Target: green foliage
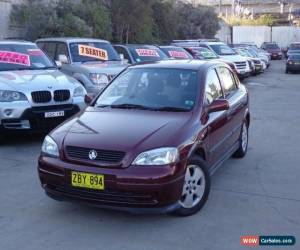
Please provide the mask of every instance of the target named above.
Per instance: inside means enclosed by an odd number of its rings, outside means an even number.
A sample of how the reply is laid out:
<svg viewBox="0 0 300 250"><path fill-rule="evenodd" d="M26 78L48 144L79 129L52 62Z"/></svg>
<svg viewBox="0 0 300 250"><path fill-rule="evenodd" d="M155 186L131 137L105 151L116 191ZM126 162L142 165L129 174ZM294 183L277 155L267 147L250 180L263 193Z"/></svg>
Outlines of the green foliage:
<svg viewBox="0 0 300 250"><path fill-rule="evenodd" d="M255 19L248 19L244 18L230 17L229 19L225 20L228 23L233 26L269 26L273 26L275 22L275 20L273 16L268 14L264 14L266 15L261 15L259 18Z"/></svg>
<svg viewBox="0 0 300 250"><path fill-rule="evenodd" d="M172 0L52 0L48 1L34 0L26 0L21 4L14 4L11 14L11 24L25 29L24 30L26 39L34 40L41 37L60 36L75 36L100 38L110 40L121 43L162 43L169 42L173 39L209 38L214 36L219 28L218 19L213 9L205 7L194 7L190 4L178 3Z"/></svg>

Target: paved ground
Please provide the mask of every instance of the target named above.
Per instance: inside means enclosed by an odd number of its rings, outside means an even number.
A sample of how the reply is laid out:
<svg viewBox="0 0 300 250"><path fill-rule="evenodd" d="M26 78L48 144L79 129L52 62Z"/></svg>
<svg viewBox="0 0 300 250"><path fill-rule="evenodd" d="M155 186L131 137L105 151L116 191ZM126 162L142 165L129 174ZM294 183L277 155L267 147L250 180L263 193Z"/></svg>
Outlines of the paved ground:
<svg viewBox="0 0 300 250"><path fill-rule="evenodd" d="M166 249L179 250L188 249L225 250L248 249L239 245L240 235L294 235L300 241L300 137L300 75L285 75L283 62L274 62L266 74L246 80L251 94L252 120L249 154L242 160L229 160L213 177L212 190L208 203L201 212L192 217L184 218L162 215L144 215L137 216L119 212L105 211L81 205L55 202L45 196L39 185L36 170L36 162L41 144L42 137L31 137L13 138L4 146L0 146L0 249L10 250L21 249L27 250L66 249L97 249L156 250ZM294 247L284 247L275 249L300 249L300 242Z"/></svg>

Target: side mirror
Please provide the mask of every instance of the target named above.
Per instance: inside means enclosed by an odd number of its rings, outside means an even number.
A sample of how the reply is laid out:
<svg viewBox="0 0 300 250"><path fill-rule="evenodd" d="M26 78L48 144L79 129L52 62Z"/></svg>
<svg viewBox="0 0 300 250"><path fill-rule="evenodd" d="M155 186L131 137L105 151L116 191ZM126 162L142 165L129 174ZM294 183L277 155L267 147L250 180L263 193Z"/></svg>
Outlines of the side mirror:
<svg viewBox="0 0 300 250"><path fill-rule="evenodd" d="M214 100L208 107L208 113L211 113L220 111L224 111L229 109L229 103L228 101L224 99L219 99L221 100Z"/></svg>
<svg viewBox="0 0 300 250"><path fill-rule="evenodd" d="M62 63L60 64L68 64L69 62L68 57L66 55L62 54L58 55L58 61Z"/></svg>
<svg viewBox="0 0 300 250"><path fill-rule="evenodd" d="M61 69L62 67L62 63L59 61L55 61L55 63L58 69Z"/></svg>
<svg viewBox="0 0 300 250"><path fill-rule="evenodd" d="M88 93L90 94L86 94L84 98L84 100L87 105L91 104L91 103L93 100L95 96L96 95L92 94Z"/></svg>

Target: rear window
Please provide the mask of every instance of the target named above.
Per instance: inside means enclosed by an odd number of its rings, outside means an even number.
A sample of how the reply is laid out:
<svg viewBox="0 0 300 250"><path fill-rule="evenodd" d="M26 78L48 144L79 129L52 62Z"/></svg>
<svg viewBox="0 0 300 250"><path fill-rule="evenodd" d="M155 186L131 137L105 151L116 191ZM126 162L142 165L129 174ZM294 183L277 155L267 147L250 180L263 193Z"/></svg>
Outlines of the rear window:
<svg viewBox="0 0 300 250"><path fill-rule="evenodd" d="M169 59L168 58L164 53L163 51L162 51L158 48L154 46L130 46L129 49L132 55L132 56L136 62L153 61L157 61L165 59Z"/></svg>
<svg viewBox="0 0 300 250"><path fill-rule="evenodd" d="M268 49L279 49L279 46L276 44L267 44L264 46Z"/></svg>

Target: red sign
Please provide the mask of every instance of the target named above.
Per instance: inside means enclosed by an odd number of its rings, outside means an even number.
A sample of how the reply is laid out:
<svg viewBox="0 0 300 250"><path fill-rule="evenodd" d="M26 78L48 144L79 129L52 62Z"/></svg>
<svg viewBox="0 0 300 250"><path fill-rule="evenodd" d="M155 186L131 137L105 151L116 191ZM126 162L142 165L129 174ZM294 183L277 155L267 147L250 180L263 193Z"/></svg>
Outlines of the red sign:
<svg viewBox="0 0 300 250"><path fill-rule="evenodd" d="M157 51L153 49L136 49L137 54L141 57L160 57Z"/></svg>
<svg viewBox="0 0 300 250"><path fill-rule="evenodd" d="M43 54L43 52L39 49L29 49L27 50L29 55L32 56L42 56Z"/></svg>
<svg viewBox="0 0 300 250"><path fill-rule="evenodd" d="M30 59L29 55L15 52L5 51L0 51L0 63L13 64L28 66L30 66Z"/></svg>
<svg viewBox="0 0 300 250"><path fill-rule="evenodd" d="M169 55L174 58L183 58L188 59L188 55L184 52L180 51L168 51Z"/></svg>

